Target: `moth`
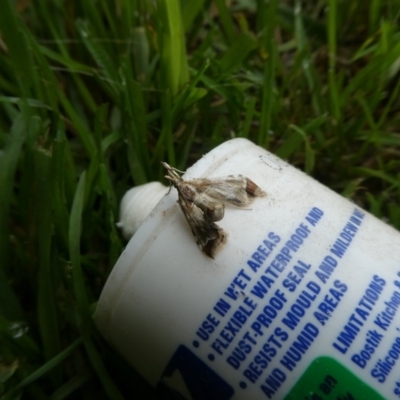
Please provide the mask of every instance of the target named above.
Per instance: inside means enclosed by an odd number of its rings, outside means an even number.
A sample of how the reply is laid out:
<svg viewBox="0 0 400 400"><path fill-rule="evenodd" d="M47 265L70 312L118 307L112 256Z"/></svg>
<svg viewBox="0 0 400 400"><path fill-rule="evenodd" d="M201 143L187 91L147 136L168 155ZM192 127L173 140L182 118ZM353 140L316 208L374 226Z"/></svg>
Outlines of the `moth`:
<svg viewBox="0 0 400 400"><path fill-rule="evenodd" d="M226 205L238 208L245 208L251 204L256 197L262 197L267 194L256 184L250 179L241 175L209 179L205 178L201 178L190 180L185 180L178 174L184 172L178 170L165 162L161 162L167 173L166 177L178 191L178 203L191 229L197 244L201 251L207 256L213 259L217 251L227 241L227 235L225 231L215 223L223 219Z"/></svg>

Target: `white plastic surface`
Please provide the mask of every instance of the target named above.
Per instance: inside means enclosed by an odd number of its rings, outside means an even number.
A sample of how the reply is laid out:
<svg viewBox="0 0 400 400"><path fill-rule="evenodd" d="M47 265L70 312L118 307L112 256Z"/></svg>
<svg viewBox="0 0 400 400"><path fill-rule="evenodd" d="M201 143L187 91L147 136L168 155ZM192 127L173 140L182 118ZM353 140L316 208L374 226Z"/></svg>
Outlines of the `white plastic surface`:
<svg viewBox="0 0 400 400"><path fill-rule="evenodd" d="M159 182L151 182L149 183L134 187L127 191L121 201L120 208L120 221L116 224L122 231L125 239L129 240L134 234L145 219L169 189Z"/></svg>
<svg viewBox="0 0 400 400"><path fill-rule="evenodd" d="M400 334L397 311L385 330L375 322L399 290L400 252L400 233L265 150L244 139L234 139L223 144L206 155L187 171L183 178L214 177L241 174L250 178L267 193L267 197L256 199L249 210L226 208L224 219L217 223L228 233L228 241L213 261L200 252L178 204L176 189L163 197L141 225L121 255L105 286L96 310L96 322L103 336L153 385L163 382L190 399L196 387L196 379L203 379L203 387L213 375L222 385L215 387L214 397L240 399L285 398L312 363L327 357L356 376L361 382L388 399L396 399L395 391L399 376L400 360L394 360L394 366L381 383L372 371L391 350ZM351 359L355 355L364 353L370 331L382 334L382 340L367 357L363 368ZM354 338L345 347L337 338L352 325ZM295 352L299 339L302 347L292 369L285 359ZM272 348L269 362L259 363L267 348ZM331 251L338 246L344 246L341 257ZM379 297L373 304L363 298L372 295ZM186 355L191 361L182 368ZM318 387L319 383L311 381L310 388ZM336 376L336 385L340 385L341 376ZM194 364L198 370L190 372ZM209 375L199 376L207 370Z"/></svg>

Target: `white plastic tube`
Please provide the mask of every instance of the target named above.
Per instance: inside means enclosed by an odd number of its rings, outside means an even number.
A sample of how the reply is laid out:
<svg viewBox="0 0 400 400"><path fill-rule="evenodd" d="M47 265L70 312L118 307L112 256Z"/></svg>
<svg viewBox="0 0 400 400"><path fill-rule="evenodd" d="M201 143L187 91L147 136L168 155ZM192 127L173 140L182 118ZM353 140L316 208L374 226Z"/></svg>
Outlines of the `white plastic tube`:
<svg viewBox="0 0 400 400"><path fill-rule="evenodd" d="M224 218L218 223L228 234L227 242L213 261L200 252L179 206L175 188L163 198L141 225L120 257L105 286L97 307L96 322L104 337L153 385L166 384L187 399L400 399L400 233L272 154L244 139L234 139L221 145L206 155L187 171L184 178L217 177L239 174L249 177L267 193L266 197L256 199L249 209L226 208Z"/></svg>

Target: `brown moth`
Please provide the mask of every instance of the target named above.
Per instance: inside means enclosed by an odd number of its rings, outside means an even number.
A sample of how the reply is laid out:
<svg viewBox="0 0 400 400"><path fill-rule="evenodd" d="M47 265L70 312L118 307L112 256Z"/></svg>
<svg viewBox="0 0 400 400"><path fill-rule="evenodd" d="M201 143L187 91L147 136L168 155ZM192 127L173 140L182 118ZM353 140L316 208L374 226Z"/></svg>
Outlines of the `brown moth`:
<svg viewBox="0 0 400 400"><path fill-rule="evenodd" d="M202 178L185 181L178 173L184 173L162 161L162 164L167 171L165 178L171 181L173 185L178 191L178 203L183 212L195 238L197 244L201 251L210 258L214 258L217 251L226 241L227 235L225 231L215 223L223 219L225 210L225 205L228 205L239 208L244 208L250 205L255 197L262 197L266 195L253 181L246 177L240 175L234 176L231 175L223 178Z"/></svg>

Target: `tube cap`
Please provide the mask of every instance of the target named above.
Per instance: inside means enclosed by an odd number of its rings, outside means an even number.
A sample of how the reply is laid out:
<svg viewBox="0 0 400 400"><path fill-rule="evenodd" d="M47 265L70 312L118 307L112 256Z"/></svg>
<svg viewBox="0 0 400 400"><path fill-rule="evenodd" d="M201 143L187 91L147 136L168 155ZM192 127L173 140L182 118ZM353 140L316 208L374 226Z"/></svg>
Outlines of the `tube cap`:
<svg viewBox="0 0 400 400"><path fill-rule="evenodd" d="M146 184L140 185L130 189L126 192L121 201L120 208L120 220L116 225L121 229L126 240L129 240L134 234L145 219L150 213L156 205L166 193L167 187L159 182L151 182Z"/></svg>

